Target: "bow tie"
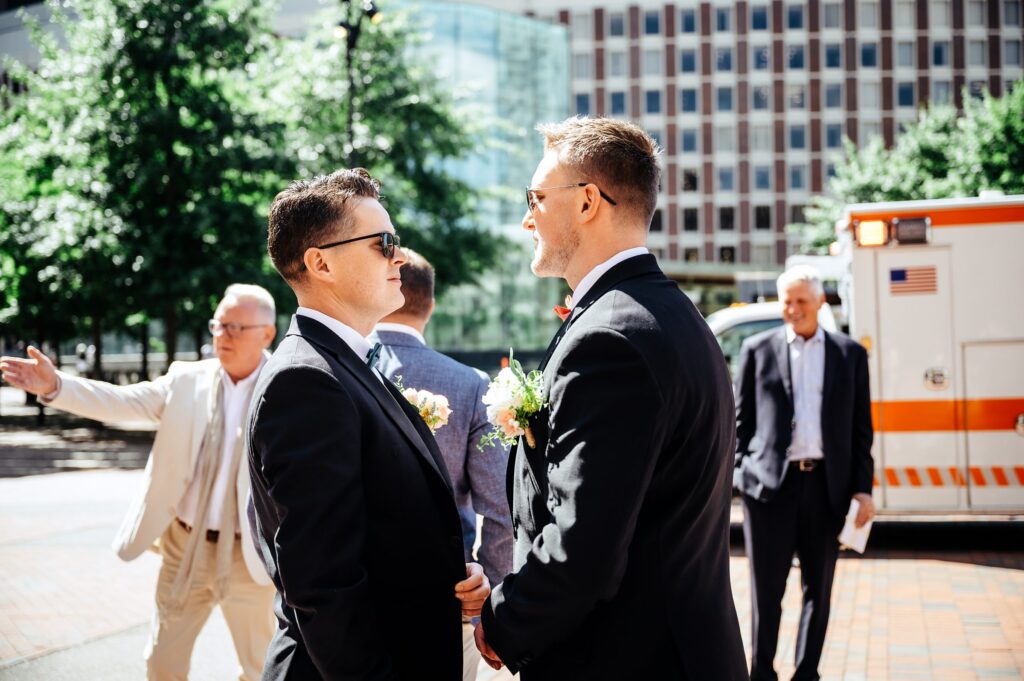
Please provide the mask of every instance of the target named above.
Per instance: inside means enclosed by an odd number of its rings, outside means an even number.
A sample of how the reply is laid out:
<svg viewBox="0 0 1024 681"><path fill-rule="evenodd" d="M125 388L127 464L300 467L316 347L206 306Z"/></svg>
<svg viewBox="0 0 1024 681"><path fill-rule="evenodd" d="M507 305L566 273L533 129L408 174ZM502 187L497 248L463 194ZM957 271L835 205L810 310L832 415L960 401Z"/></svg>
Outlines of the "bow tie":
<svg viewBox="0 0 1024 681"><path fill-rule="evenodd" d="M375 368L383 345L378 341L368 353L366 359L367 366L372 369Z"/></svg>
<svg viewBox="0 0 1024 681"><path fill-rule="evenodd" d="M553 310L558 317L563 321L567 320L572 308L572 296L568 294L565 298L565 306L555 305Z"/></svg>

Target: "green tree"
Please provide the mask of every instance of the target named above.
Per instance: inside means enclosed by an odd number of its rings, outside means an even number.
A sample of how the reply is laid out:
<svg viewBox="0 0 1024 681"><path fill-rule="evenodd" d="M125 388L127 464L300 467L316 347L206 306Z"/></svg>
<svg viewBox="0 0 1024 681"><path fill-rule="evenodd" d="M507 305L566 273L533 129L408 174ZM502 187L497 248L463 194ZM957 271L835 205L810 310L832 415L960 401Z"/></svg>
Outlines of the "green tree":
<svg viewBox="0 0 1024 681"><path fill-rule="evenodd" d="M959 136L949 148L955 171L952 178L953 192L961 196L974 196L983 190L998 190L1008 194L1024 194L1024 81L1016 81L1005 95L997 98L985 92L981 99L965 97L965 113L958 123Z"/></svg>

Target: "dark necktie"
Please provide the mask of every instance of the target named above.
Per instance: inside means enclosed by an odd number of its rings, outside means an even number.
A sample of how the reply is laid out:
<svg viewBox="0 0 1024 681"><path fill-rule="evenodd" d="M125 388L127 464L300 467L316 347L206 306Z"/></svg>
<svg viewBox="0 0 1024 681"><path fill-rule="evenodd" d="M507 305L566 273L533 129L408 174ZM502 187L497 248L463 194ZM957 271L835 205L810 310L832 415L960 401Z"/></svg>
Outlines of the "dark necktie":
<svg viewBox="0 0 1024 681"><path fill-rule="evenodd" d="M367 366L373 369L375 368L383 345L378 341L368 353L366 360Z"/></svg>

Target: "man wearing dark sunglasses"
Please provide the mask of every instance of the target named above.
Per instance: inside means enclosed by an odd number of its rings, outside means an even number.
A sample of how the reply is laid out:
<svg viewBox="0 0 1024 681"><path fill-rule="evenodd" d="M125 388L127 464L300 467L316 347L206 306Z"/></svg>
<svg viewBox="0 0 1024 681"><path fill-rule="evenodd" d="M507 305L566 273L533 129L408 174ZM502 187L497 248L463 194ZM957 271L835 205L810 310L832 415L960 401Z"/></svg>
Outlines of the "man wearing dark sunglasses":
<svg viewBox="0 0 1024 681"><path fill-rule="evenodd" d="M476 616L490 589L479 564L464 562L462 527L442 455L421 417L374 367L376 353L366 338L378 321L403 305L400 270L405 259L388 213L380 203L379 184L362 168L293 183L275 198L269 215L268 250L273 264L295 293L300 305L287 334L261 374L249 411L247 440L257 540L278 592L276 611L280 626L268 650L264 680L418 678L458 681L462 677L461 616Z"/></svg>

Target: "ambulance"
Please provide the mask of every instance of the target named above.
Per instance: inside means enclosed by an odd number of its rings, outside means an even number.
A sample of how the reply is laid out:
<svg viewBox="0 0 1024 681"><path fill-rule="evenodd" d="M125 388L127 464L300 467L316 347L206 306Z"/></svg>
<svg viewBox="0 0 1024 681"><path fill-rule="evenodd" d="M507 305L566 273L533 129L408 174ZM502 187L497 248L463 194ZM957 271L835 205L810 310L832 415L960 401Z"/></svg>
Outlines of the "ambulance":
<svg viewBox="0 0 1024 681"><path fill-rule="evenodd" d="M837 225L836 262L839 268L838 291L842 306L835 314L841 325L868 350L874 427L875 501L881 511L890 514L970 514L1008 516L1024 515L1024 196L985 196L972 198L848 205ZM708 323L734 366L741 341L750 334L782 323L779 302L735 306L708 316ZM830 314L822 324L832 330Z"/></svg>

